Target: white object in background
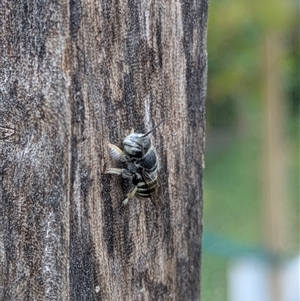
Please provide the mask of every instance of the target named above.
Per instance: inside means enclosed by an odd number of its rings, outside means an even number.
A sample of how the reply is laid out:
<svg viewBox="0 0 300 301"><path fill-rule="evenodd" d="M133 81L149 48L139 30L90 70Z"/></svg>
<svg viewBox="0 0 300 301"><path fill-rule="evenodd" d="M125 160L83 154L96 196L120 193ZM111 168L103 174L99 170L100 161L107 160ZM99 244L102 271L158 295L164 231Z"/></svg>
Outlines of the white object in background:
<svg viewBox="0 0 300 301"><path fill-rule="evenodd" d="M284 301L300 301L300 256L290 261L286 264L284 265L282 269L281 278L283 297Z"/></svg>
<svg viewBox="0 0 300 301"><path fill-rule="evenodd" d="M269 265L263 261L257 258L253 257L243 257L233 261L229 264L228 275L228 301L272 301L270 292L271 286L271 271Z"/></svg>

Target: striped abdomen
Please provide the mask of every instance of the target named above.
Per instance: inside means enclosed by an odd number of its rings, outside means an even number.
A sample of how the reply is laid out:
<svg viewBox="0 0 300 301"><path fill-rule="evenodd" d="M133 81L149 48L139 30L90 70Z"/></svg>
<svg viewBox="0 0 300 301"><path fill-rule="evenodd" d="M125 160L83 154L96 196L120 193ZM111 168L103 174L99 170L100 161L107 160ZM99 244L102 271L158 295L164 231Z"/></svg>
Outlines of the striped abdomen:
<svg viewBox="0 0 300 301"><path fill-rule="evenodd" d="M144 179L146 180L145 182L143 181L139 182L137 185L136 197L143 199L149 198L155 191L157 187L157 176L155 173L155 177L154 177L150 180Z"/></svg>

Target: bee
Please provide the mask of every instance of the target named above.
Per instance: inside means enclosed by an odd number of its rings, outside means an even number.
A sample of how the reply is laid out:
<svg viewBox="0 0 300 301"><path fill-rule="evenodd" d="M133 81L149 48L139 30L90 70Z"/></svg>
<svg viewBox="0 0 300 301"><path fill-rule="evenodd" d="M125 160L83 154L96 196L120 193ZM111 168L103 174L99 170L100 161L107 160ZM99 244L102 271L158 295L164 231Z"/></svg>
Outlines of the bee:
<svg viewBox="0 0 300 301"><path fill-rule="evenodd" d="M138 133L134 133L134 129L123 141L123 150L113 144L108 144L111 156L113 160L123 165L123 168L109 168L107 171L108 174L115 174L120 176L123 178L127 191L127 197L122 203L123 206L135 197L142 199L150 198L153 204L156 205L151 198L151 195L156 191L158 184L159 159L156 150L148 136L152 132L162 123L163 119L157 126L145 134Z"/></svg>

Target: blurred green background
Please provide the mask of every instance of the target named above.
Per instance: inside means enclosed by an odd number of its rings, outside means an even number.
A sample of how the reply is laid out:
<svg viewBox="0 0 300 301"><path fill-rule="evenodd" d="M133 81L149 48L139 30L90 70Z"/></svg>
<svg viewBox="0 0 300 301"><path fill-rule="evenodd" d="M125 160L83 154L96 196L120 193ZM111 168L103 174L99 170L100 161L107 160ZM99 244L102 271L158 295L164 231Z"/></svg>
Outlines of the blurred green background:
<svg viewBox="0 0 300 301"><path fill-rule="evenodd" d="M269 251L284 258L299 255L299 70L299 0L262 0L210 0L208 35L208 70L207 125L204 185L204 232L202 266L202 301L227 301L227 270L230 260L253 249Z"/></svg>

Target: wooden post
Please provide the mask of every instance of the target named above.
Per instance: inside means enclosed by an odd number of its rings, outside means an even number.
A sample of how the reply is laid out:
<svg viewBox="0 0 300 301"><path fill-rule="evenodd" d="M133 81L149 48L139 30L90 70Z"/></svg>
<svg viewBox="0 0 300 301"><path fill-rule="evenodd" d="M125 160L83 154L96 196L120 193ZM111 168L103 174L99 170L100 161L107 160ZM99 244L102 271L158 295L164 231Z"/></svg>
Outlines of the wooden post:
<svg viewBox="0 0 300 301"><path fill-rule="evenodd" d="M268 32L266 37L265 58L265 115L265 154L264 158L265 166L265 179L264 188L265 214L266 244L270 251L278 255L287 250L288 246L288 238L286 214L286 205L287 199L285 178L286 180L285 157L284 129L285 121L285 111L283 103L283 95L280 72L281 45L279 35L274 32ZM274 267L273 272L273 282L272 289L273 293L272 300L282 300L279 275L279 267Z"/></svg>
<svg viewBox="0 0 300 301"><path fill-rule="evenodd" d="M83 1L25 0L16 1L2 0L0 6L0 185L0 252L1 256L0 287L0 300L182 300L200 300L200 269L202 222L202 169L204 146L206 82L206 50L207 0L195 1ZM151 137L160 157L160 189L157 199L162 206L154 208L150 200L134 200L121 210L120 205L124 198L121 180L104 172L112 163L107 146L109 142L119 145L132 127L141 132L149 130L162 119L166 120Z"/></svg>

